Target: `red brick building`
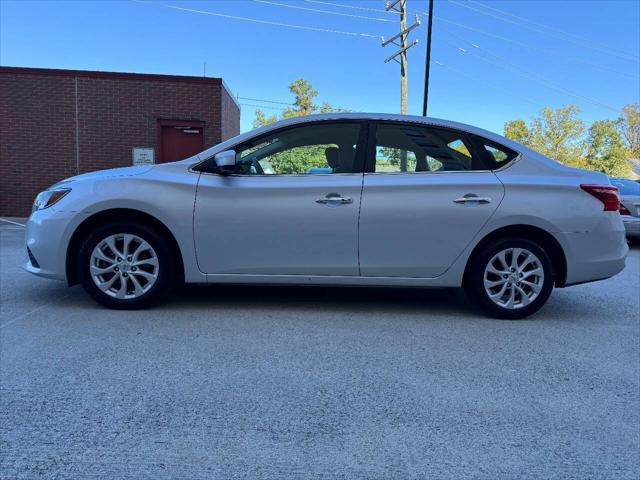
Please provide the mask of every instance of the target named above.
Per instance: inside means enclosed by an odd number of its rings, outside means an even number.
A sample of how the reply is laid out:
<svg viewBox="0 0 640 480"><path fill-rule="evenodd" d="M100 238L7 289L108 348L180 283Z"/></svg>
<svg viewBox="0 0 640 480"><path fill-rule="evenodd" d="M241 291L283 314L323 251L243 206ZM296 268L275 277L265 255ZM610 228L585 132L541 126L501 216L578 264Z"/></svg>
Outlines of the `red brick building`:
<svg viewBox="0 0 640 480"><path fill-rule="evenodd" d="M238 105L221 78L219 78L6 67L0 67L0 216L25 216L29 214L33 199L39 191L64 178L89 171L131 165L135 162L164 162L182 159L239 133L240 110Z"/></svg>

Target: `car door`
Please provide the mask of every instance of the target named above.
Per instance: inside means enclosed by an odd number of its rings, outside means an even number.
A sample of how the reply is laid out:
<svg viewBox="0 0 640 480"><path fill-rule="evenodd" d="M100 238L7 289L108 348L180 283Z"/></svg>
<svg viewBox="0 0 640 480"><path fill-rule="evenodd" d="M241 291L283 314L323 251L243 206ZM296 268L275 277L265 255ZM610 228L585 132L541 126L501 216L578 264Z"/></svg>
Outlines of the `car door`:
<svg viewBox="0 0 640 480"><path fill-rule="evenodd" d="M416 277L427 278L439 276L447 270L488 220L501 202L504 192L503 185L488 168L489 150L484 150L468 135L454 130L415 123L380 123L372 124L368 151L361 206L359 251L362 276Z"/></svg>
<svg viewBox="0 0 640 480"><path fill-rule="evenodd" d="M362 145L364 141L360 122L349 121L313 123L279 129L248 141L236 147L236 172L229 175L221 175L214 166L200 175L194 210L194 237L199 269L208 274L306 275L358 275L357 240L357 224L362 188Z"/></svg>

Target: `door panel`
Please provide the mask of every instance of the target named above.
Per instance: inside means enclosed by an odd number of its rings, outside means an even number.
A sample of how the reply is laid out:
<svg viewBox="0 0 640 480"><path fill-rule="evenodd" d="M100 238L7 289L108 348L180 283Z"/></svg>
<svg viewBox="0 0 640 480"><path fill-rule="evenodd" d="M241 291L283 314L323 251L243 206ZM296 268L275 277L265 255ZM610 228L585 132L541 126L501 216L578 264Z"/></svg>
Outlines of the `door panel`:
<svg viewBox="0 0 640 480"><path fill-rule="evenodd" d="M216 170L200 175L194 215L194 230L198 263L201 270L208 274L304 275L358 275L358 217L363 182L362 147L366 142L366 132L358 122L323 121L285 127L248 140L235 148L236 157L233 175L215 175Z"/></svg>
<svg viewBox="0 0 640 480"><path fill-rule="evenodd" d="M275 274L324 275L358 275L357 248L357 224L363 174L225 176L201 174L198 188L194 216L195 243L199 267L204 272L210 274ZM351 203L324 198L333 193L351 199Z"/></svg>
<svg viewBox="0 0 640 480"><path fill-rule="evenodd" d="M377 122L372 125L366 166L362 198L360 220L360 241L359 248L361 276L376 276L433 278L442 274L449 268L491 216L502 200L504 189L497 177L490 171L490 159L479 143L463 132L451 129L408 122Z"/></svg>
<svg viewBox="0 0 640 480"><path fill-rule="evenodd" d="M504 194L503 186L492 172L462 172L456 173L365 174L360 220L360 257L361 275L368 276L437 277L445 272L489 219L501 201ZM471 201L464 203L453 202L470 194L490 199L490 203Z"/></svg>

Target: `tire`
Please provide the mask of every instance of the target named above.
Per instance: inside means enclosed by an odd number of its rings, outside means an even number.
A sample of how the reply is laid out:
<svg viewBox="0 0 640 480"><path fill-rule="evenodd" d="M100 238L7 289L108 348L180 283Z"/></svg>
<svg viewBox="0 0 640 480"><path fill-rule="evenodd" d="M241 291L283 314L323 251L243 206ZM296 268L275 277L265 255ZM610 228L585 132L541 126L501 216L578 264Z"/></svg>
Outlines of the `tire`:
<svg viewBox="0 0 640 480"><path fill-rule="evenodd" d="M177 269L172 259L171 249L166 239L153 228L133 221L117 221L101 226L90 233L82 243L77 253L76 264L78 279L88 294L99 303L112 309L139 309L147 307L159 299L175 281Z"/></svg>
<svg viewBox="0 0 640 480"><path fill-rule="evenodd" d="M476 255L471 261L464 287L472 302L486 314L494 318L515 320L524 318L536 312L546 303L554 286L555 278L552 262L545 250L535 242L520 237L511 237L498 240L490 244ZM517 262L512 263L515 257Z"/></svg>

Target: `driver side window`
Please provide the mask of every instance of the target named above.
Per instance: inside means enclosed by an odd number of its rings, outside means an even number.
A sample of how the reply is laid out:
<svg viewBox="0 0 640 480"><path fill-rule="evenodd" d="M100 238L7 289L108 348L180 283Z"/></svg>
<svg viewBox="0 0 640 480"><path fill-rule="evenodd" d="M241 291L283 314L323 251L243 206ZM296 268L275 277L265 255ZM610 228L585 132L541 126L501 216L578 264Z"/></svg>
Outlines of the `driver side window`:
<svg viewBox="0 0 640 480"><path fill-rule="evenodd" d="M238 173L246 175L302 175L344 173L354 173L356 153L360 130L359 123L322 124L295 127L250 141L236 148L236 161Z"/></svg>

